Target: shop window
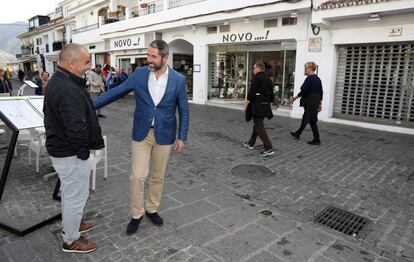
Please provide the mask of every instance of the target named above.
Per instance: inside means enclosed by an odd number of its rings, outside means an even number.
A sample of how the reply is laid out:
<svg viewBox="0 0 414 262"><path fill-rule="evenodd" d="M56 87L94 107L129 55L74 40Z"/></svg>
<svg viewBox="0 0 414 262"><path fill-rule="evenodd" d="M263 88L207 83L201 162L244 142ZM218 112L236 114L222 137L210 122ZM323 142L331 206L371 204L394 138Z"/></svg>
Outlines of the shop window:
<svg viewBox="0 0 414 262"><path fill-rule="evenodd" d="M41 38L37 38L36 41L37 46L38 45L42 45L42 39Z"/></svg>
<svg viewBox="0 0 414 262"><path fill-rule="evenodd" d="M282 20L282 26L296 25L297 23L297 17L283 17Z"/></svg>
<svg viewBox="0 0 414 262"><path fill-rule="evenodd" d="M220 27L220 31L221 33L226 32L230 32L230 25L221 25Z"/></svg>
<svg viewBox="0 0 414 262"><path fill-rule="evenodd" d="M296 59L296 51L292 50L284 50L280 51L258 52L251 52L249 58L250 64L250 68L253 68L253 65L258 62L261 62L265 64L265 72L267 76L271 79L274 84L274 92L280 99L282 106L291 107L294 88L294 74ZM252 72L253 71L249 71L249 79L253 78Z"/></svg>
<svg viewBox="0 0 414 262"><path fill-rule="evenodd" d="M217 26L211 26L207 27L207 32L208 34L217 33Z"/></svg>
<svg viewBox="0 0 414 262"><path fill-rule="evenodd" d="M180 54L174 53L173 56L173 69L185 76L185 80L187 95L189 99L192 99L193 95L193 55L187 54Z"/></svg>
<svg viewBox="0 0 414 262"><path fill-rule="evenodd" d="M244 100L246 96L246 88L247 52L218 52L210 54L210 81L209 98L231 100Z"/></svg>
<svg viewBox="0 0 414 262"><path fill-rule="evenodd" d="M153 13L155 13L155 4L149 4L147 8L148 12L148 14Z"/></svg>
<svg viewBox="0 0 414 262"><path fill-rule="evenodd" d="M278 19L267 19L269 20L264 20L264 28L266 28L277 27L278 25Z"/></svg>

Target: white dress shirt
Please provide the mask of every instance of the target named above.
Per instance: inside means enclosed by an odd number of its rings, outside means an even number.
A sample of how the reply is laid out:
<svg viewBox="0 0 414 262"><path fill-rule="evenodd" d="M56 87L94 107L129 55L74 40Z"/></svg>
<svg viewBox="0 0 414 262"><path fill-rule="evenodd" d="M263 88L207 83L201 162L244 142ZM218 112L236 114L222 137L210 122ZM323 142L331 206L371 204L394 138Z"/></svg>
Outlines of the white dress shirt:
<svg viewBox="0 0 414 262"><path fill-rule="evenodd" d="M168 75L169 71L168 66L166 72L159 77L157 81L157 79L154 72L151 71L149 76L148 83L148 89L155 106L159 104L163 97L164 96L168 81ZM152 127L154 124L154 118L152 121Z"/></svg>

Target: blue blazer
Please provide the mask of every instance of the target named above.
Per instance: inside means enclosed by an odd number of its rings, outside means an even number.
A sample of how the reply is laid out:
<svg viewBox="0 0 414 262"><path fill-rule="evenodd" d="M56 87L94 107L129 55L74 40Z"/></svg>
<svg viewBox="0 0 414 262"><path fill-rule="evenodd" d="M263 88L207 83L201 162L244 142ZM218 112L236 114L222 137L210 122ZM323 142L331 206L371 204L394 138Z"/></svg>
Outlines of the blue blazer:
<svg viewBox="0 0 414 262"><path fill-rule="evenodd" d="M96 110L124 96L134 90L136 105L134 116L132 140L140 142L145 139L149 131L153 118L154 120L154 131L157 144L164 145L169 145L174 143L176 139L177 122L176 117L176 111L178 106L179 118L179 124L178 139L185 141L187 140L187 136L189 124L189 110L184 76L169 68L168 81L164 96L156 107L148 90L148 81L150 73L149 66L137 68L131 76L127 80L117 87L110 90L97 98L93 103Z"/></svg>

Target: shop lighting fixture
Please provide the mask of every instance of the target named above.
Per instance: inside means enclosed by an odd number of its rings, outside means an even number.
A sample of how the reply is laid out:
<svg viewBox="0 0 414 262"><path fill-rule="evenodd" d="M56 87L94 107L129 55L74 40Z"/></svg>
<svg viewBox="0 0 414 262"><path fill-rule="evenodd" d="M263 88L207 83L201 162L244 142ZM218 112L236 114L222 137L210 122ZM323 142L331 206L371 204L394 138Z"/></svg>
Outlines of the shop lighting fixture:
<svg viewBox="0 0 414 262"><path fill-rule="evenodd" d="M292 12L290 16L292 18L296 18L298 15L298 13L296 12Z"/></svg>
<svg viewBox="0 0 414 262"><path fill-rule="evenodd" d="M196 31L196 26L194 25L191 26L192 31Z"/></svg>
<svg viewBox="0 0 414 262"><path fill-rule="evenodd" d="M245 17L247 18L243 18L245 19L243 20L245 24L251 23L250 22L250 18L249 17Z"/></svg>
<svg viewBox="0 0 414 262"><path fill-rule="evenodd" d="M224 21L223 25L228 25L230 23L227 21L228 20Z"/></svg>
<svg viewBox="0 0 414 262"><path fill-rule="evenodd" d="M379 14L375 13L372 14L371 13L368 19L369 22L377 21L381 20L381 16L380 18Z"/></svg>

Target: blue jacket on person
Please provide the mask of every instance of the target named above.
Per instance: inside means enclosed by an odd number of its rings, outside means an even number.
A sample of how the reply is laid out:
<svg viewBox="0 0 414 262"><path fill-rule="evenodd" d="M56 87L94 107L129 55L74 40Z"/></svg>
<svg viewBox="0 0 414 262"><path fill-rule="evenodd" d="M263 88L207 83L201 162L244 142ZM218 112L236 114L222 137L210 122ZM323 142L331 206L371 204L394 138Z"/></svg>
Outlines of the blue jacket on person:
<svg viewBox="0 0 414 262"><path fill-rule="evenodd" d="M154 131L157 144L164 145L174 144L176 137L177 126L176 111L178 106L179 118L179 122L178 139L185 141L187 140L187 136L189 124L189 110L184 76L169 67L169 69L167 85L164 96L156 107L148 90L148 81L150 73L149 66L137 68L131 76L124 82L116 88L110 90L97 98L93 103L96 110L124 96L134 90L136 105L134 116L132 140L140 142L145 139L148 133L154 118Z"/></svg>

